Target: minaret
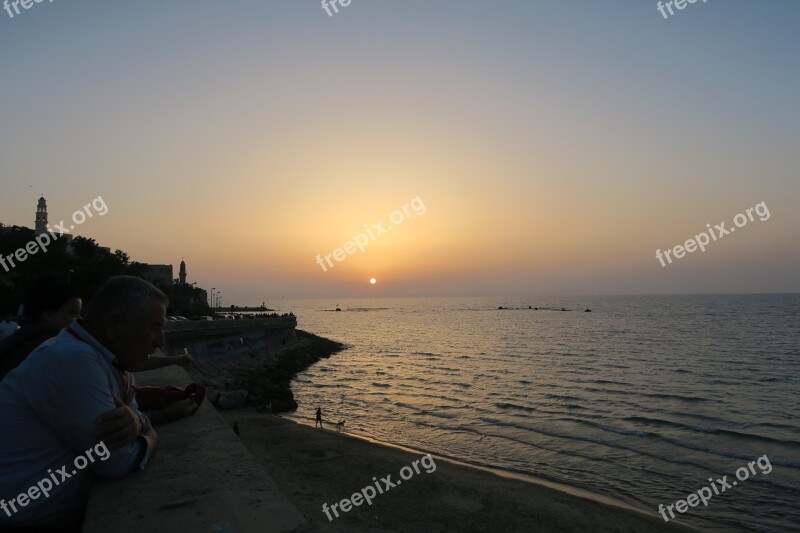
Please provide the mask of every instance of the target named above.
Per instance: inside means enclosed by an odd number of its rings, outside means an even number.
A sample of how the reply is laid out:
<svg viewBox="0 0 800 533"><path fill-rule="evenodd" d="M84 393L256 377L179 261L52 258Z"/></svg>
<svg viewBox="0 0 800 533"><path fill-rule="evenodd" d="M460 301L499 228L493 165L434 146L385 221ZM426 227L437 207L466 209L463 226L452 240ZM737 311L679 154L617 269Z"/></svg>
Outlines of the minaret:
<svg viewBox="0 0 800 533"><path fill-rule="evenodd" d="M184 260L182 259L181 264L180 262L179 278L180 284L186 284L186 279L187 275L186 270L186 265Z"/></svg>
<svg viewBox="0 0 800 533"><path fill-rule="evenodd" d="M39 235L47 231L48 221L46 201L43 196L39 198L37 207L36 211L35 222L35 235Z"/></svg>

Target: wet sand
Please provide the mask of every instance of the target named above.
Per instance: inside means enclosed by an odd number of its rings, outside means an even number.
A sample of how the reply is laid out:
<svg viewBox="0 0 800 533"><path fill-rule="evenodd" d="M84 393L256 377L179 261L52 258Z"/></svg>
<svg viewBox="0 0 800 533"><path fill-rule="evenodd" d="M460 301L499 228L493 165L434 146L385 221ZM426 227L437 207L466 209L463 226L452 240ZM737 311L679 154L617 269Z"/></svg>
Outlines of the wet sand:
<svg viewBox="0 0 800 533"><path fill-rule="evenodd" d="M450 463L434 456L435 471L428 462L418 463L419 471L404 481L400 477L400 470L423 455L378 444L337 432L334 425L321 430L247 408L222 413L231 426L236 423L241 440L309 523L298 532L382 532L427 533L462 531L542 532L591 531L623 532L656 531L694 531L672 523L666 524L655 511L651 514L615 506L518 479L512 479L467 466ZM376 481L384 492L375 496L370 506L365 501L346 512L337 507L339 518L330 510L331 521L321 509L325 503L328 508L368 486L375 487ZM385 490L386 484L380 480L390 474L395 487Z"/></svg>

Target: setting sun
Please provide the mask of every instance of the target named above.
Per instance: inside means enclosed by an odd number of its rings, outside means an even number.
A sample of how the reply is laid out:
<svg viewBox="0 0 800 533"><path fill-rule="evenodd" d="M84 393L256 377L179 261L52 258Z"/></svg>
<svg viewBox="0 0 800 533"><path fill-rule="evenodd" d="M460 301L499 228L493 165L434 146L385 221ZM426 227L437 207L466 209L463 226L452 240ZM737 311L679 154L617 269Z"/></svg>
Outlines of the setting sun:
<svg viewBox="0 0 800 533"><path fill-rule="evenodd" d="M372 278L369 280L370 284L376 284L377 281L376 278Z"/></svg>

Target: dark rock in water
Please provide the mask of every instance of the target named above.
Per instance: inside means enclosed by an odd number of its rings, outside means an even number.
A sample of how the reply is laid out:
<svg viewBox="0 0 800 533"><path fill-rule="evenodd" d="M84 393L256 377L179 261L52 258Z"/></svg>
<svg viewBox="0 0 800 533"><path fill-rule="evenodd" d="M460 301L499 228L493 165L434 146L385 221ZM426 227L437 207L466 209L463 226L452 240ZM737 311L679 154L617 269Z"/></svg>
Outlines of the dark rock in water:
<svg viewBox="0 0 800 533"><path fill-rule="evenodd" d="M298 405L294 398L279 399L272 401L272 409L274 414L293 411L297 409Z"/></svg>

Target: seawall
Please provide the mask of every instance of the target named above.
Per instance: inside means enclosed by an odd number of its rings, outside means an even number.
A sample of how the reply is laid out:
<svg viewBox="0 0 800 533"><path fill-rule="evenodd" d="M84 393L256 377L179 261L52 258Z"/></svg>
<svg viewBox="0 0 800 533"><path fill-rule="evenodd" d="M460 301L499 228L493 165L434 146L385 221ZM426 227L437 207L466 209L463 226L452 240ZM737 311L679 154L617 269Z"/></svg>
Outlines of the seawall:
<svg viewBox="0 0 800 533"><path fill-rule="evenodd" d="M82 533L142 533L168 533L203 531L221 533L289 532L306 523L302 515L280 490L210 403L205 400L195 415L156 428L159 436L158 450L143 471L121 480L97 480L92 488ZM192 381L187 372L176 366L136 374L137 383L154 386L185 385Z"/></svg>
<svg viewBox="0 0 800 533"><path fill-rule="evenodd" d="M122 533L174 533L178 531L205 531L217 533L250 532L289 532L306 522L303 516L281 492L207 398L194 416L156 427L159 438L158 450L143 471L122 480L97 480L91 491L83 529L83 533L104 533L110 531ZM246 354L284 344L297 337L295 316L284 316L245 320L170 322L165 326L165 354L179 353L186 347L201 368L214 372L217 367L250 357ZM183 387L196 380L183 368L173 366L136 374L137 385Z"/></svg>
<svg viewBox="0 0 800 533"><path fill-rule="evenodd" d="M168 355L179 353L186 348L198 364L208 364L238 355L280 344L296 337L297 320L295 316L290 316L261 318L241 320L167 322L165 328L165 345L162 351Z"/></svg>

